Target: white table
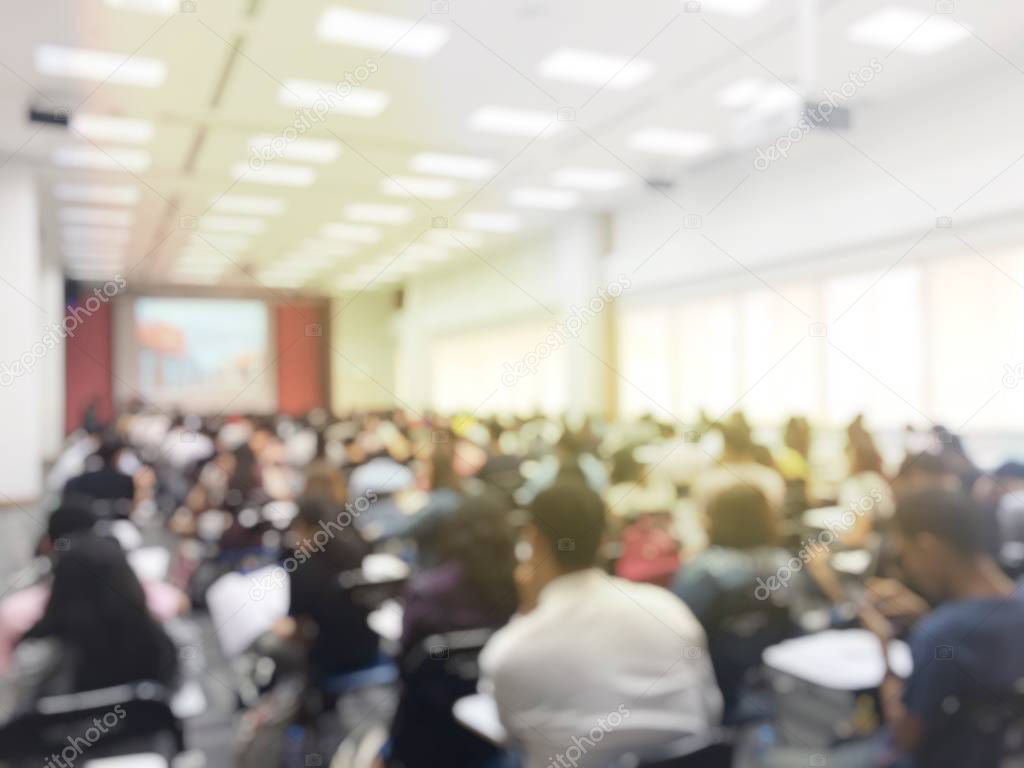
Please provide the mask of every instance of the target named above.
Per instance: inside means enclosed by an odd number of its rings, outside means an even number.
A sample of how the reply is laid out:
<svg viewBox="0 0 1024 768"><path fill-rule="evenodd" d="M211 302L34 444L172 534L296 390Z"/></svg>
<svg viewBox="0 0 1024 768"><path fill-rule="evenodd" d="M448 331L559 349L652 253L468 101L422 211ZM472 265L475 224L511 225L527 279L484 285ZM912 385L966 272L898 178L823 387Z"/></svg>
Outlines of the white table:
<svg viewBox="0 0 1024 768"><path fill-rule="evenodd" d="M848 629L826 631L786 641L766 649L763 654L763 661L768 668L830 690L859 691L879 688L884 677L885 667L878 639L865 629ZM912 658L907 644L895 639L889 646L889 658L894 673L905 678L912 672Z"/></svg>
<svg viewBox="0 0 1024 768"><path fill-rule="evenodd" d="M384 640L400 641L402 634L404 612L402 605L395 600L386 600L378 608L370 613L367 618L367 625Z"/></svg>
<svg viewBox="0 0 1024 768"><path fill-rule="evenodd" d="M456 720L462 725L495 745L502 746L506 743L508 735L500 721L496 702L490 695L477 693L457 700L453 706L453 714Z"/></svg>

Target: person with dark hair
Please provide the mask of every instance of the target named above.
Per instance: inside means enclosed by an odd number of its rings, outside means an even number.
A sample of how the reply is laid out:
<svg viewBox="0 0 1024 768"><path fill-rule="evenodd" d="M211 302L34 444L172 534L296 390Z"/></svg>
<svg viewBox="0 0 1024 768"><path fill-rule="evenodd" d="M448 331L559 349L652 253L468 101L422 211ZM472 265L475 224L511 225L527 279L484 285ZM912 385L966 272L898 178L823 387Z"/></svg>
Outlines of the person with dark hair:
<svg viewBox="0 0 1024 768"><path fill-rule="evenodd" d="M847 428L846 456L848 465L848 476L840 483L837 502L841 508L856 510L857 517L853 527L843 533L842 542L846 547L863 547L876 525L891 518L895 505L892 489L884 471L882 458L871 435L863 426L862 420L859 416Z"/></svg>
<svg viewBox="0 0 1024 768"><path fill-rule="evenodd" d="M22 637L15 652L14 667L19 702L28 706L41 696L84 691L151 679L171 687L176 682L178 669L177 649L147 607L146 594L118 543L112 539L86 534L71 538L56 562L51 588L42 616Z"/></svg>
<svg viewBox="0 0 1024 768"><path fill-rule="evenodd" d="M750 486L735 486L714 497L707 507L704 521L710 546L684 564L671 589L693 612L707 633L712 660L728 714L736 707L747 672L759 663L763 649L786 638L792 630L786 603L786 591L762 595L758 585L772 582L773 576L786 566L790 556L779 544L776 520L762 492ZM745 628L742 633L732 630L741 620Z"/></svg>
<svg viewBox="0 0 1024 768"><path fill-rule="evenodd" d="M348 520L339 520L333 508L324 498L309 496L299 500L298 511L289 531L291 550L284 564L290 576L289 616L275 624L275 634L308 648L308 666L311 679L318 680L371 666L378 658L378 637L367 625L368 610L354 599L350 589L344 586L339 578L344 573L360 569L369 547Z"/></svg>
<svg viewBox="0 0 1024 768"><path fill-rule="evenodd" d="M131 512L135 495L135 485L132 477L120 471L117 464L124 446L116 436L106 436L102 441L94 457L87 461L87 467L93 462L93 467L82 474L68 481L63 492L64 497L78 497L91 499L102 513L127 518Z"/></svg>
<svg viewBox="0 0 1024 768"><path fill-rule="evenodd" d="M900 499L895 517L903 566L914 585L935 608L927 612L927 603L916 598L923 614L911 631L909 642L913 659L913 671L905 682L888 670L880 694L882 710L896 748L915 758L917 765L932 767L990 764L978 761L979 745L966 718L951 717L961 708L969 712L972 703L1018 695L1024 676L1024 654L1019 650L1024 631L1024 596L1002 572L985 550L985 524L980 510L970 498L957 491L931 488ZM881 598L875 606L865 605L861 617L867 627L879 637L885 654L894 630L878 609L887 609ZM883 600L911 603L912 594L896 595L890 586Z"/></svg>
<svg viewBox="0 0 1024 768"><path fill-rule="evenodd" d="M962 486L961 479L943 456L929 452L922 452L907 455L898 470L894 483L898 495L910 495L922 490L938 488L953 491L961 490Z"/></svg>
<svg viewBox="0 0 1024 768"><path fill-rule="evenodd" d="M721 434L723 443L721 457L715 464L698 475L692 484L690 494L699 512L704 512L712 499L719 493L737 485L747 485L759 489L765 496L773 513L778 516L782 515L786 491L786 484L781 474L772 466L766 465L763 455L764 451L754 442L751 429L742 414L736 413L727 421L715 423L712 428Z"/></svg>
<svg viewBox="0 0 1024 768"><path fill-rule="evenodd" d="M721 718L721 697L709 662L705 634L689 609L664 589L610 577L596 567L605 528L605 512L601 498L580 483L558 484L542 492L532 501L525 539L532 554L518 567L519 615L490 639L481 656L482 688L493 692L502 723L516 745L524 751L526 767L547 766L552 744L571 744L573 738L590 731L611 713L626 714L576 763L581 766L605 766L629 749L654 749L686 735L707 733Z"/></svg>

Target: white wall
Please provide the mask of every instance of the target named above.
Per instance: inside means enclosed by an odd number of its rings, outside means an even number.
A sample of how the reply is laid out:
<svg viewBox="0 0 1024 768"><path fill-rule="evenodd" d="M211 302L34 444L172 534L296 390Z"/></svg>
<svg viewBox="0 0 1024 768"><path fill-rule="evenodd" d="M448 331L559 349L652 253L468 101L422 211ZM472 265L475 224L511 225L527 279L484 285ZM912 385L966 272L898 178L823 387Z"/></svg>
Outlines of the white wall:
<svg viewBox="0 0 1024 768"><path fill-rule="evenodd" d="M330 342L329 357L332 389L330 399L332 410L339 414L353 409L389 407L396 404L395 363L397 344L394 332L394 293L390 291L376 291L335 299L331 303Z"/></svg>
<svg viewBox="0 0 1024 768"><path fill-rule="evenodd" d="M0 324L0 424L3 428L3 437L0 441L0 506L31 501L40 496L43 446L41 413L48 370L40 361L63 353L63 347L43 348L41 342L44 323L49 319L40 299L40 277L38 201L32 172L12 162L5 167L0 178L0 303L3 307L4 322ZM26 364L32 370L19 376L20 366Z"/></svg>

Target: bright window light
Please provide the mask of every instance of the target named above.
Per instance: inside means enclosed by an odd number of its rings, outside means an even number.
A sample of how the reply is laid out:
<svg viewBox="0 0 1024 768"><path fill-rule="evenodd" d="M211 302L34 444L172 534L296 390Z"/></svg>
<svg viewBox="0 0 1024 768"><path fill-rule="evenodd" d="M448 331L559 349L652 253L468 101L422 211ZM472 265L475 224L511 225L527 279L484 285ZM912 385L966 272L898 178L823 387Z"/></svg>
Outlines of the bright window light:
<svg viewBox="0 0 1024 768"><path fill-rule="evenodd" d="M474 156L434 153L423 153L413 156L411 163L411 167L415 172L429 175L446 176L462 179L482 179L492 176L496 169L496 164L488 158Z"/></svg>
<svg viewBox="0 0 1024 768"><path fill-rule="evenodd" d="M593 85L605 85L613 89L624 89L634 87L647 80L654 74L655 67L652 62L640 59L633 59L629 57L571 48L560 48L540 62L539 71L542 77L566 82Z"/></svg>
<svg viewBox="0 0 1024 768"><path fill-rule="evenodd" d="M109 185L65 182L55 184L54 195L56 199L66 202L91 203L118 205L132 205L140 199L140 192L137 187L130 185Z"/></svg>
<svg viewBox="0 0 1024 768"><path fill-rule="evenodd" d="M702 0L701 5L701 10L716 14L732 16L750 16L758 12L767 5L768 0Z"/></svg>
<svg viewBox="0 0 1024 768"><path fill-rule="evenodd" d="M553 210L567 210L578 204L579 198L577 193L567 190L536 188L519 188L512 192L510 198L513 205L530 208Z"/></svg>
<svg viewBox="0 0 1024 768"><path fill-rule="evenodd" d="M390 103L390 95L386 92L368 89L362 86L352 87L345 83L346 89L342 89L338 84L328 82L291 79L285 81L278 92L278 101L282 106L313 109L322 112L367 117L377 117Z"/></svg>
<svg viewBox="0 0 1024 768"><path fill-rule="evenodd" d="M453 197L457 191L457 184L449 179L419 177L397 176L383 179L380 187L382 192L389 195L406 197L410 196L427 199L447 199Z"/></svg>
<svg viewBox="0 0 1024 768"><path fill-rule="evenodd" d="M627 143L630 149L653 154L684 157L689 157L702 154L710 150L714 146L714 141L709 135L701 133L653 127L637 131L630 136Z"/></svg>
<svg viewBox="0 0 1024 768"><path fill-rule="evenodd" d="M59 147L53 154L53 161L57 166L66 167L125 171L135 173L145 172L149 168L151 161L149 152L139 149L109 148L102 149L91 145Z"/></svg>
<svg viewBox="0 0 1024 768"><path fill-rule="evenodd" d="M345 223L332 223L322 226L321 235L326 238L351 242L372 244L380 240L380 232L375 227Z"/></svg>
<svg viewBox="0 0 1024 768"><path fill-rule="evenodd" d="M342 7L332 7L325 10L319 19L316 30L319 38L325 41L413 57L426 57L434 55L449 39L449 31L443 26L414 19L369 13Z"/></svg>
<svg viewBox="0 0 1024 768"><path fill-rule="evenodd" d="M544 132L545 136L550 136L560 129L555 112L539 112L499 106L485 106L475 111L469 118L469 127L474 130L505 135L536 137Z"/></svg>
<svg viewBox="0 0 1024 768"><path fill-rule="evenodd" d="M121 10L149 13L157 15L169 15L178 11L180 7L180 0L105 0L105 4L109 7Z"/></svg>
<svg viewBox="0 0 1024 768"><path fill-rule="evenodd" d="M520 218L516 214L496 212L475 212L464 214L461 218L461 224L470 229L485 232L506 233L515 231L521 228Z"/></svg>
<svg viewBox="0 0 1024 768"><path fill-rule="evenodd" d="M344 207L344 216L352 221L385 224L403 224L409 222L413 217L413 211L405 206L381 204L351 204Z"/></svg>
<svg viewBox="0 0 1024 768"><path fill-rule="evenodd" d="M265 160L271 160L281 158L294 162L329 163L336 161L341 155L341 143L334 140L301 138L288 141L282 136L265 134L252 137L249 142L249 150Z"/></svg>
<svg viewBox="0 0 1024 768"><path fill-rule="evenodd" d="M131 230L120 228L105 228L80 225L65 225L62 230L63 239L66 245L70 246L82 244L103 244L108 245L123 244L129 241L131 236Z"/></svg>
<svg viewBox="0 0 1024 768"><path fill-rule="evenodd" d="M51 45L40 45L35 48L35 64L37 71L44 75L119 84L149 87L160 87L166 79L166 66L163 61L129 54L108 52Z"/></svg>
<svg viewBox="0 0 1024 768"><path fill-rule="evenodd" d="M958 23L950 19L932 15L925 11L906 6L892 5L875 11L849 27L846 37L852 42L875 48L891 50L899 46L899 50L919 54L931 54L946 48L967 37L971 33Z"/></svg>
<svg viewBox="0 0 1024 768"><path fill-rule="evenodd" d="M199 227L202 231L253 234L259 234L266 230L266 223L262 219L247 217L216 215L205 215L200 218Z"/></svg>
<svg viewBox="0 0 1024 768"><path fill-rule="evenodd" d="M307 187L313 184L317 175L314 169L310 167L273 162L266 163L258 169L253 168L246 162L236 164L233 168L233 175L240 181L281 186Z"/></svg>
<svg viewBox="0 0 1024 768"><path fill-rule="evenodd" d="M617 171L595 168L564 168L552 175L552 182L558 186L587 191L609 191L622 187L625 182L624 174Z"/></svg>
<svg viewBox="0 0 1024 768"><path fill-rule="evenodd" d="M94 224L121 227L131 226L133 219L133 214L130 210L111 208L95 208L76 206L70 206L60 209L60 220L65 223L76 224Z"/></svg>
<svg viewBox="0 0 1024 768"><path fill-rule="evenodd" d="M73 131L89 139L99 142L112 142L142 144L148 142L152 137L154 129L152 123L146 120L116 117L92 114L74 114L71 120L71 127Z"/></svg>
<svg viewBox="0 0 1024 768"><path fill-rule="evenodd" d="M211 209L221 213L235 213L257 215L267 215L274 216L282 214L286 207L283 199L273 197L227 194L216 197L212 201Z"/></svg>

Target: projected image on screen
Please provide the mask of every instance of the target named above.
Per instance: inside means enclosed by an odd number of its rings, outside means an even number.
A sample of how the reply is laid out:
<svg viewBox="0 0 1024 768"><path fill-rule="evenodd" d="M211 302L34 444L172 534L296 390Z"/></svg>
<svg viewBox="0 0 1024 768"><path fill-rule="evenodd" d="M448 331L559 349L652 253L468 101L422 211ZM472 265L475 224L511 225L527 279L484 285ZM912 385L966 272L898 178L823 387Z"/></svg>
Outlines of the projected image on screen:
<svg viewBox="0 0 1024 768"><path fill-rule="evenodd" d="M134 303L137 385L142 394L150 400L200 408L267 408L273 405L273 373L267 370L268 322L266 305L260 301L162 298L140 298Z"/></svg>

